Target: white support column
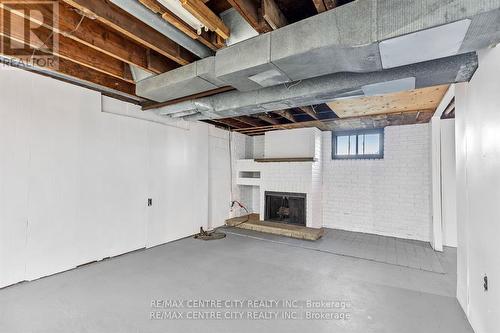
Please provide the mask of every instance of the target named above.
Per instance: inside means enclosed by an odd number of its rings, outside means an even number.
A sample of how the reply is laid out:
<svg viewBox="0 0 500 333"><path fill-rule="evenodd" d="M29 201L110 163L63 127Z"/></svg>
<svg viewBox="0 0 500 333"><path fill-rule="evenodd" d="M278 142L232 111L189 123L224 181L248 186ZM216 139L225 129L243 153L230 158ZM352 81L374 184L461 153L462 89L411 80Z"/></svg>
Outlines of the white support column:
<svg viewBox="0 0 500 333"><path fill-rule="evenodd" d="M443 251L442 221L442 212L441 189L441 138L440 140L441 133L440 118L436 113L431 120L432 141L431 146L431 156L432 165L431 163L432 173L432 240L431 245L435 251Z"/></svg>
<svg viewBox="0 0 500 333"><path fill-rule="evenodd" d="M444 96L431 120L431 158L432 180L432 238L431 245L435 251L443 251L443 240L442 217L442 194L441 143L441 115L455 96L455 86L452 84Z"/></svg>

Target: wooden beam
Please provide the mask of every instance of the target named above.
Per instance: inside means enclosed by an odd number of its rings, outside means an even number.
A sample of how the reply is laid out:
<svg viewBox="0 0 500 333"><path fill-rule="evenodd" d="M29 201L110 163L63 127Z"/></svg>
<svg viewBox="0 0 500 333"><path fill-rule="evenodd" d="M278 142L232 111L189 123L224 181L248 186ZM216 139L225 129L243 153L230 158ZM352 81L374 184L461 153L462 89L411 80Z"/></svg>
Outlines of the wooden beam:
<svg viewBox="0 0 500 333"><path fill-rule="evenodd" d="M338 0L323 0L326 8L326 10L330 10L336 8L338 5Z"/></svg>
<svg viewBox="0 0 500 333"><path fill-rule="evenodd" d="M99 51L81 44L44 26L41 26L35 29L29 31L38 38L29 38L28 42L26 39L25 27L29 26L30 22L24 18L21 11L13 11L9 18L9 31L5 31L6 24L0 24L0 34L22 44L27 45L34 50L43 49L45 43L56 40L58 47L54 48L54 54L61 58L66 59L92 69L99 71L103 73L129 82L134 83L133 79L126 69L125 63ZM39 54L34 51L33 55Z"/></svg>
<svg viewBox="0 0 500 333"><path fill-rule="evenodd" d="M323 1L324 0L312 0L313 4L316 9L318 13L322 13L322 12L326 11L326 7Z"/></svg>
<svg viewBox="0 0 500 333"><path fill-rule="evenodd" d="M205 122L214 123L212 124L217 125L228 128L229 129L236 129L240 128L233 125L231 125L223 121L210 119L208 120L204 120Z"/></svg>
<svg viewBox="0 0 500 333"><path fill-rule="evenodd" d="M288 21L281 11L277 5L274 0L262 0L262 15L266 22L270 25L273 30L280 28L287 25Z"/></svg>
<svg viewBox="0 0 500 333"><path fill-rule="evenodd" d="M455 108L455 98L453 98L453 99L443 112L441 116L439 117L443 118L446 118L451 114L454 112Z"/></svg>
<svg viewBox="0 0 500 333"><path fill-rule="evenodd" d="M102 73L89 68L86 68L78 64L65 59L59 58L59 67L58 72L67 75L89 82L105 87L123 92L130 95L135 95L135 84L123 81L109 76Z"/></svg>
<svg viewBox="0 0 500 333"><path fill-rule="evenodd" d="M278 125L282 123L277 119L274 118L269 115L264 113L265 114L256 114L255 116L264 121L265 122L266 122L273 125Z"/></svg>
<svg viewBox="0 0 500 333"><path fill-rule="evenodd" d="M240 117L236 117L232 118L235 119L239 121L247 124L253 127L257 126L261 126L261 122L256 119L250 116L238 116Z"/></svg>
<svg viewBox="0 0 500 333"><path fill-rule="evenodd" d="M157 52L182 65L189 64L198 58L176 43L159 32L107 0L61 0L83 12L94 17L101 22L140 44Z"/></svg>
<svg viewBox="0 0 500 333"><path fill-rule="evenodd" d="M223 124L237 129L248 128L248 125L240 122L231 118L225 118L223 119L210 119L211 121Z"/></svg>
<svg viewBox="0 0 500 333"><path fill-rule="evenodd" d="M256 2L252 0L227 0L228 3L239 12L242 17L258 32L261 33L272 31L272 29L266 21L262 18L260 9Z"/></svg>
<svg viewBox="0 0 500 333"><path fill-rule="evenodd" d="M212 31L213 31L224 39L228 39L230 34L229 28L225 25L223 21L205 5L202 1L198 0L180 0L182 7L188 11L200 21L203 25L207 27Z"/></svg>
<svg viewBox="0 0 500 333"><path fill-rule="evenodd" d="M315 111L311 106L301 106L303 107L299 107L299 109L311 117L316 120L319 120L318 116Z"/></svg>
<svg viewBox="0 0 500 333"><path fill-rule="evenodd" d="M219 45L214 44L215 36L213 36L213 33L202 30L200 34L192 27L182 20L156 0L139 0L141 3L155 13L160 15L166 21L193 39L198 40L205 45L214 51L216 51L219 47Z"/></svg>
<svg viewBox="0 0 500 333"><path fill-rule="evenodd" d="M38 25L41 25L50 29L57 33L75 41L119 60L157 74L179 67L179 64L151 50L151 57L155 59L155 66L150 65L148 59L148 49L139 44L128 39L119 33L112 30L103 24L82 16L77 10L69 6L64 3L60 3L58 13L49 12L46 6L41 6L37 8L41 13L43 18L55 14L55 19L58 23L57 29L38 19L37 15L31 15L25 18Z"/></svg>
<svg viewBox="0 0 500 333"><path fill-rule="evenodd" d="M318 120L275 125L271 125L249 128L236 129L235 131L247 134L255 132L282 129L287 129L311 127L317 127L323 130L346 130L366 128L379 128L388 126L401 125L420 123L428 123L433 115L434 110L413 110L398 113L373 115L359 117L359 116L347 118L336 118L319 121Z"/></svg>
<svg viewBox="0 0 500 333"><path fill-rule="evenodd" d="M135 96L135 84L110 76L96 70L83 66L79 64L63 58L61 58L55 55L45 54L46 56L50 56L54 61L55 66L44 68L42 70L58 73L68 77L87 82L88 84L100 86L124 93L128 95ZM20 59L28 58L33 54L30 50L23 56L19 56ZM8 43L7 38L8 37L2 36L2 42ZM11 54L1 54L12 58ZM41 70L31 70L38 73ZM23 68L27 66L15 66Z"/></svg>
<svg viewBox="0 0 500 333"><path fill-rule="evenodd" d="M162 14L166 8L155 0L139 0L139 2L156 14Z"/></svg>
<svg viewBox="0 0 500 333"><path fill-rule="evenodd" d="M135 96L129 96L122 93L118 91L113 91L99 87L94 84L88 83L81 81L75 79L75 78L63 76L56 72L48 71L44 71L35 67L26 67L25 65L18 63L9 61L6 59L0 59L0 63L23 70L43 76L51 78L59 81L78 86L98 92L105 96L106 96L120 100L133 104L139 105L145 99Z"/></svg>
<svg viewBox="0 0 500 333"><path fill-rule="evenodd" d="M278 111L272 111L275 113L288 120L293 123L296 123L297 121L291 112L287 110L280 110Z"/></svg>

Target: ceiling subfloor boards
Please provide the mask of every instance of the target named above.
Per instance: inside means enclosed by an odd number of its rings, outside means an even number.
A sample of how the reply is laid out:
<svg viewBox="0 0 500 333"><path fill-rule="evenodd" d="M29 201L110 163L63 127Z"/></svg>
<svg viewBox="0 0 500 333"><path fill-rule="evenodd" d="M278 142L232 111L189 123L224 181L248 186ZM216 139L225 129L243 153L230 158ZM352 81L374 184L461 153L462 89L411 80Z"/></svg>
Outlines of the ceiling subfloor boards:
<svg viewBox="0 0 500 333"><path fill-rule="evenodd" d="M442 85L440 86L430 87L376 96L370 96L357 98L337 100L327 104L340 118L357 116L361 116L406 111L421 109L436 109L444 95L448 89L449 85Z"/></svg>

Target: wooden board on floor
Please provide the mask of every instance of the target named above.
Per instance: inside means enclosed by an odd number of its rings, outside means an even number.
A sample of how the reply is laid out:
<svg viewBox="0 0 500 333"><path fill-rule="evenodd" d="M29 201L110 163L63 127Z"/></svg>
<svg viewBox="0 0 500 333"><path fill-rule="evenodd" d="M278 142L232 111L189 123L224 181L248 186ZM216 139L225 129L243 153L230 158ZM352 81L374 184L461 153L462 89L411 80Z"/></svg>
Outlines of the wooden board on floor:
<svg viewBox="0 0 500 333"><path fill-rule="evenodd" d="M269 221L260 221L255 215L257 214L251 214L249 218L246 216L229 219L224 222L227 226L273 234L294 238L314 241L322 237L324 233L324 228L315 229L317 228L310 228L302 226L281 223Z"/></svg>
<svg viewBox="0 0 500 333"><path fill-rule="evenodd" d="M437 86L412 90L377 96L372 96L340 100L334 101L326 104L341 118L353 117L404 112L416 110L435 110L439 104L448 89L448 85Z"/></svg>

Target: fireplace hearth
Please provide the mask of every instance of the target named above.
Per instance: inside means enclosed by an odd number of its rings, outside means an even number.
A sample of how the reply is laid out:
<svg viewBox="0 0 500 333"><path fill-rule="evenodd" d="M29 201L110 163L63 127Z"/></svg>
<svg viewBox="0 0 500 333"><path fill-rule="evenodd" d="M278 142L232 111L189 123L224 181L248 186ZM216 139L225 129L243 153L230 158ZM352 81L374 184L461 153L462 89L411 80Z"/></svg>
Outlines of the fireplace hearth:
<svg viewBox="0 0 500 333"><path fill-rule="evenodd" d="M265 191L265 220L290 224L306 226L306 193L277 192Z"/></svg>

